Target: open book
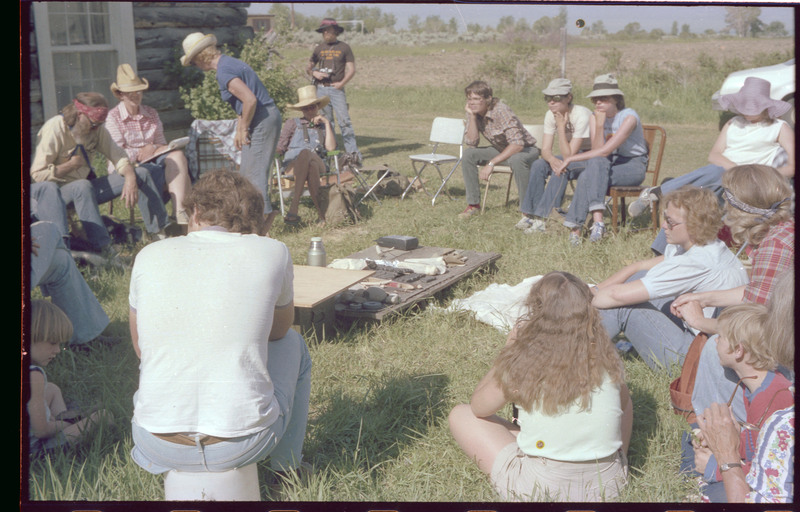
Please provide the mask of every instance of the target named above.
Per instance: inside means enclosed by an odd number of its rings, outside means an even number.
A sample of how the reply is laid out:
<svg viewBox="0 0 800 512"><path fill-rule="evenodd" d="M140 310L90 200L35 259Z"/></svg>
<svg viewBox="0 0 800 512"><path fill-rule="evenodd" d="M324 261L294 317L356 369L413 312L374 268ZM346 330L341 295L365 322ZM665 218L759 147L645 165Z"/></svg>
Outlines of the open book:
<svg viewBox="0 0 800 512"><path fill-rule="evenodd" d="M148 158L139 162L140 163L147 163L152 161L156 159L162 155L172 151L184 148L189 142L189 136L172 140L167 146L162 149L158 151Z"/></svg>

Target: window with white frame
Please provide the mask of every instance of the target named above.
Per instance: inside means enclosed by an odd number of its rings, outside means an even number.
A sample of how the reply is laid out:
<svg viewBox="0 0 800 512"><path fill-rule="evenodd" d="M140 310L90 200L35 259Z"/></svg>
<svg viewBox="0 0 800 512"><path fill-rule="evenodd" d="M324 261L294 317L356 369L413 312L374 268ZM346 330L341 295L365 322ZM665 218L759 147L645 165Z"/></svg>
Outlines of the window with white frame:
<svg viewBox="0 0 800 512"><path fill-rule="evenodd" d="M128 62L135 68L135 41L133 33L132 2L33 2L42 94L45 118L53 116L79 92L86 91L101 92L111 101L109 86L115 79L116 69L119 63Z"/></svg>

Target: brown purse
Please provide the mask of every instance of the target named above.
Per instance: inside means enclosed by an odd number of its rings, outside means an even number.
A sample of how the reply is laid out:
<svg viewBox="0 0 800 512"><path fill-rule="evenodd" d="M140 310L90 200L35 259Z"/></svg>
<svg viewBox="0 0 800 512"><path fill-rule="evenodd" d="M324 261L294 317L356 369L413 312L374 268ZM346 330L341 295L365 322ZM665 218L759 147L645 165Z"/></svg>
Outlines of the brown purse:
<svg viewBox="0 0 800 512"><path fill-rule="evenodd" d="M705 344L708 339L708 335L704 333L699 333L692 341L682 366L681 375L670 383L670 400L675 413L684 416L689 423L694 423L696 419L691 400L701 353Z"/></svg>

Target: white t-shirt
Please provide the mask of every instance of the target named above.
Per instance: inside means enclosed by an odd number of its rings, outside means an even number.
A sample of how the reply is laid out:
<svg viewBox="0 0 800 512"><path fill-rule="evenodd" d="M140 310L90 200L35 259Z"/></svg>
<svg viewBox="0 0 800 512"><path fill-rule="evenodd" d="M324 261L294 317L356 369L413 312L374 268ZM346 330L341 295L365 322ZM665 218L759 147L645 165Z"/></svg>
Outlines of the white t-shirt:
<svg viewBox="0 0 800 512"><path fill-rule="evenodd" d="M726 149L722 152L724 156L738 165L753 164L759 164L780 167L787 163L788 156L782 146L777 142L781 129L787 123L780 118L770 123L751 123L741 116L736 116L731 120L726 133Z"/></svg>
<svg viewBox="0 0 800 512"><path fill-rule="evenodd" d="M590 128L590 122L592 114L591 110L581 105L573 105L571 112L569 114L569 121L573 128L572 134L567 133L569 143L573 137L584 139L579 151L585 151L591 149ZM553 112L547 109L544 119L544 126L543 133L557 135L556 123Z"/></svg>
<svg viewBox="0 0 800 512"><path fill-rule="evenodd" d="M580 411L578 403L574 404L558 415L546 415L538 411L519 411L520 432L517 437L517 444L524 453L563 461L587 461L599 459L613 455L622 445L621 423L622 411L619 385L611 381L607 374L602 384L592 392L590 405L586 410Z"/></svg>
<svg viewBox="0 0 800 512"><path fill-rule="evenodd" d="M134 396L134 422L149 431L157 433L196 432L223 437L234 437L252 434L270 426L280 414L267 368L267 346L275 307L290 304L293 298L293 267L288 249L284 244L270 238L220 231L212 228L150 244L138 253L132 272L129 297L130 307L136 312L139 347L141 351L139 388Z"/></svg>
<svg viewBox="0 0 800 512"><path fill-rule="evenodd" d="M648 271L641 279L651 299L674 297L684 293L731 289L747 284L748 276L742 264L724 243L718 239L706 245L695 245L685 252L679 245L671 244L666 246L663 261ZM715 307L704 308L704 316L709 318L713 315Z"/></svg>

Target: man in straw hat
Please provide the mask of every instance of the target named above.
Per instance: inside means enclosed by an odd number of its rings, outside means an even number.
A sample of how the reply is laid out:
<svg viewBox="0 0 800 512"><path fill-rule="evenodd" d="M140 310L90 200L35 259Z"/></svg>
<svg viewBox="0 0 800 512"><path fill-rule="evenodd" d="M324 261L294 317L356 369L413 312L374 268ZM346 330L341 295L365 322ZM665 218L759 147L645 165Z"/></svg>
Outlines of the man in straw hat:
<svg viewBox="0 0 800 512"><path fill-rule="evenodd" d="M57 115L45 122L38 134L38 142L30 172L32 180L37 183L52 182L58 184L61 197L66 206L73 204L86 235L90 250L105 253L110 257L115 256L108 231L103 222L98 205L121 196L126 207L130 209L138 204L148 233L159 234L169 221L161 195L162 189L144 167L134 168L125 152L114 142L104 124L109 111L107 101L103 95L95 92L81 92ZM108 175L99 177L94 172L92 165L94 153L100 153L111 163L113 170ZM39 202L43 199L34 195L33 199ZM32 186L32 195L37 191Z"/></svg>
<svg viewBox="0 0 800 512"><path fill-rule="evenodd" d="M326 165L322 158L327 152L336 149L336 142L330 120L319 113L320 109L328 105L331 99L326 96L318 97L315 85L303 86L297 90L299 101L287 108L301 112L301 118L290 118L285 121L278 143L277 152L283 156L283 170L294 175L295 187L288 213L284 220L288 224L297 224L301 221L298 215L299 201L304 187L307 182L309 193L318 214L317 225L325 225L325 216L319 202L320 175L327 170Z"/></svg>
<svg viewBox="0 0 800 512"><path fill-rule="evenodd" d="M143 92L149 88L149 83L146 78L138 77L129 64L125 63L117 67L117 80L109 86L113 94L121 102L109 111L106 126L112 138L117 145L126 151L132 163L146 168L157 184L171 196L177 224L184 226L188 225L188 217L183 207L183 201L190 191L191 183L188 171L188 162L184 153L180 150L166 152L168 148L161 120L156 110L142 103ZM158 153L163 153L154 160L146 161Z"/></svg>
<svg viewBox="0 0 800 512"><path fill-rule="evenodd" d="M317 87L317 94L321 97L326 96L330 98L330 105L323 108L323 114L332 122L334 113L341 132L345 151L354 158L356 162L360 162L362 157L357 145L354 131L348 110L348 106L344 87L352 79L356 72L355 61L352 50L348 44L338 40L338 36L345 30L333 18L324 18L316 31L322 35L323 41L313 51L306 68L306 73Z"/></svg>
<svg viewBox="0 0 800 512"><path fill-rule="evenodd" d="M671 191L686 185L710 188L722 203L722 175L727 170L740 165L756 164L772 166L788 179L794 179L794 158L795 146L794 131L789 124L780 117L791 110L792 105L787 102L771 99L770 94L771 83L758 77L748 77L738 92L722 96L719 101L721 106L737 115L724 125L708 156L709 164L657 186L646 188L637 200L629 205L629 213L633 216L639 215L648 209L653 201ZM665 233L662 229L651 247L654 252L662 254L666 246Z"/></svg>

